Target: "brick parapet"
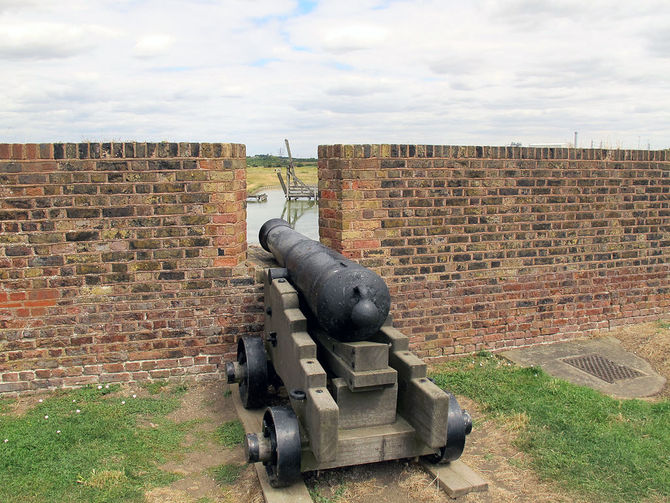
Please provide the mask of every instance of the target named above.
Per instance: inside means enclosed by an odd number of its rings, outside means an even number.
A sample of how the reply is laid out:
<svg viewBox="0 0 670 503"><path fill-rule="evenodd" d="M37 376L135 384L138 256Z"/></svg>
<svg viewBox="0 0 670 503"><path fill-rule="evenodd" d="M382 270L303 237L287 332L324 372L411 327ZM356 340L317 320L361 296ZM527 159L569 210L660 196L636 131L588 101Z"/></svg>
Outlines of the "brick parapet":
<svg viewBox="0 0 670 503"><path fill-rule="evenodd" d="M393 144L372 144L358 145L336 144L334 145L319 145L318 150L319 158L328 159L396 158L419 158L436 159L440 158L457 159L561 160L596 160L619 161L657 161L661 162L670 161L670 149L658 150L606 149L583 148L488 146L417 145Z"/></svg>
<svg viewBox="0 0 670 503"><path fill-rule="evenodd" d="M212 158L245 159L246 155L246 148L244 144L226 143L160 142L84 142L80 143L56 143L14 144L0 143L0 160L36 160L89 159L124 159L163 158Z"/></svg>
<svg viewBox="0 0 670 503"><path fill-rule="evenodd" d="M392 290L396 324L413 338L413 345L424 356L443 356L560 339L632 319L656 317L669 311L670 287L668 280L670 247L670 160L666 151L628 151L501 147L464 147L408 145L333 145L319 147L320 219L322 241L380 272Z"/></svg>
<svg viewBox="0 0 670 503"><path fill-rule="evenodd" d="M237 336L259 330L259 315L249 308L259 301L252 270L246 265L246 167L244 146L235 144L151 143L82 143L78 144L0 145L0 352L0 394L107 381L133 381L185 375L217 375L221 357L233 355Z"/></svg>

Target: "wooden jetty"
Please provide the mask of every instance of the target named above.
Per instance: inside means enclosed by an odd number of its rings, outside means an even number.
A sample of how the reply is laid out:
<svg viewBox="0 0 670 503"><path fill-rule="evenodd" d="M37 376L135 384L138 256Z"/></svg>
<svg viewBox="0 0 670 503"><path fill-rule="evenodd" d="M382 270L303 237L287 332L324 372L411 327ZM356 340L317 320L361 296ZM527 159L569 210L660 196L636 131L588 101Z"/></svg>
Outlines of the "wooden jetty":
<svg viewBox="0 0 670 503"><path fill-rule="evenodd" d="M281 169L277 169L276 172L281 186L287 200L293 200L303 198L317 200L318 196L318 187L306 185L296 174L288 140L286 138L285 141L289 158L289 164L286 173L286 180L282 175Z"/></svg>

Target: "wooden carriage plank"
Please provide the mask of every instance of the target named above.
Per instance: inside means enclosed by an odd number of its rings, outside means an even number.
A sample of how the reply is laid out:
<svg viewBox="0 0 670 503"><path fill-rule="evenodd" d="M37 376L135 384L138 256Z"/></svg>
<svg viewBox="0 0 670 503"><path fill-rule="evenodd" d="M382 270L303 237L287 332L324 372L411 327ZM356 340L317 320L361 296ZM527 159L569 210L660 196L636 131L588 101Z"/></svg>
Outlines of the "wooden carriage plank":
<svg viewBox="0 0 670 503"><path fill-rule="evenodd" d="M488 483L476 472L459 460L453 461L447 464L434 464L421 459L420 464L427 472L438 479L441 488L453 499L471 492L488 491Z"/></svg>

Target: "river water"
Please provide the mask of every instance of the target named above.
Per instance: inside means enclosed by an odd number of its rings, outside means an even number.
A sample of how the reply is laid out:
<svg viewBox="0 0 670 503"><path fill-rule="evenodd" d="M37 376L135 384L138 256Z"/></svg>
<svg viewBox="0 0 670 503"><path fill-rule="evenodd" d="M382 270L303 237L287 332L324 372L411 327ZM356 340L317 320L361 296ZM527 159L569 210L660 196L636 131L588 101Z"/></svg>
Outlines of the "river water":
<svg viewBox="0 0 670 503"><path fill-rule="evenodd" d="M258 244L258 234L261 227L266 221L272 218L282 218L288 221L294 229L312 239L319 240L318 223L318 203L313 200L286 200L283 191L279 189L261 191L267 195L267 202L247 201L247 240L249 244Z"/></svg>

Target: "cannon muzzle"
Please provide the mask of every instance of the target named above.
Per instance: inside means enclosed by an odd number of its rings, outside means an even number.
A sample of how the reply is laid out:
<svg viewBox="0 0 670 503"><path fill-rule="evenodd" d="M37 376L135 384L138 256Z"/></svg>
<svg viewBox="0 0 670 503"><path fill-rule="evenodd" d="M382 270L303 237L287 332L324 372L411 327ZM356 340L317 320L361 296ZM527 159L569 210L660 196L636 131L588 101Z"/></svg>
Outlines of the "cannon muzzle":
<svg viewBox="0 0 670 503"><path fill-rule="evenodd" d="M301 294L318 324L332 337L343 342L360 341L367 339L376 333L387 318L390 307L390 294L384 281L379 275L321 244L291 229L289 223L281 219L271 219L262 226L259 233L259 242L265 250L273 254L278 263L287 269L290 281Z"/></svg>

